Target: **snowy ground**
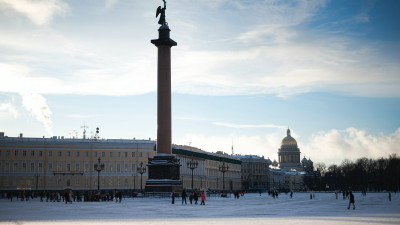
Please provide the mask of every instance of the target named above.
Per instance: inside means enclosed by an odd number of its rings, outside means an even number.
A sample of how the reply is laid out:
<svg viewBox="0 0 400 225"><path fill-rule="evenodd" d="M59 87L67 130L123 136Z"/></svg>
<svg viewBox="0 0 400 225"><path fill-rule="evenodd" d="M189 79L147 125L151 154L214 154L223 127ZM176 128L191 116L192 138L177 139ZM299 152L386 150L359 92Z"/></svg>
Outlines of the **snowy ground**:
<svg viewBox="0 0 400 225"><path fill-rule="evenodd" d="M400 224L400 194L392 194L392 201L389 202L387 193L367 193L367 196L363 196L359 193L355 193L356 209L347 210L348 200L342 200L341 195L337 201L333 193L316 193L316 198L311 200L308 193L295 193L291 200L289 195L281 194L278 199L274 199L263 192L262 197L257 194L247 194L239 199L229 198L216 198L206 199L206 206L190 204L182 206L180 198L172 205L170 199L124 199L122 203L108 202L75 202L71 204L67 204L60 202L40 202L38 198L27 202L16 201L10 202L6 199L0 199L0 224L99 224L277 224L281 225L292 224L320 224Z"/></svg>

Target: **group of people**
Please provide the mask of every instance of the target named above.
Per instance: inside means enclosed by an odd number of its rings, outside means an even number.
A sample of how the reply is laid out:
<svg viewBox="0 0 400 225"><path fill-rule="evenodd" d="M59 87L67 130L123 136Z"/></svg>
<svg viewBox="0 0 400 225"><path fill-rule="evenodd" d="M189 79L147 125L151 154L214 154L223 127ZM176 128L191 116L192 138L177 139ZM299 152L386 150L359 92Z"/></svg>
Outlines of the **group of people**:
<svg viewBox="0 0 400 225"><path fill-rule="evenodd" d="M106 192L92 191L86 191L82 192L78 191L73 191L68 189L61 191L27 191L23 190L19 191L10 191L5 193L8 199L12 202L14 198L21 201L28 201L33 198L40 197L40 201L53 202L63 202L68 203L86 201L84 202L103 201L113 201L115 197L116 202L122 202L123 191L110 191Z"/></svg>
<svg viewBox="0 0 400 225"><path fill-rule="evenodd" d="M194 203L193 202L193 200L195 204L198 204L198 200L199 198L198 194L196 190L188 195L185 189L183 189L181 195L182 200L182 204L187 204L187 199L185 198L189 197L190 204ZM203 190L200 195L201 201L200 205L205 205L205 194ZM172 204L176 203L175 202L175 198L177 197L177 194L174 192L172 192L171 196L172 200Z"/></svg>

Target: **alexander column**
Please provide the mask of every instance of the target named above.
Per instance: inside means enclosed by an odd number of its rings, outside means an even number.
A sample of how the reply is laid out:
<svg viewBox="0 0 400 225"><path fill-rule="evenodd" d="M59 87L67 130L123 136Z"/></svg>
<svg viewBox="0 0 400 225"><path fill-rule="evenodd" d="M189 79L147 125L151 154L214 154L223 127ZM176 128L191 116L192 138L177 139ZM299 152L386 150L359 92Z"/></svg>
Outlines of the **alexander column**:
<svg viewBox="0 0 400 225"><path fill-rule="evenodd" d="M168 24L165 19L166 1L164 0L164 8L159 7L157 8L156 17L160 14L160 18L158 22L161 25L159 29L159 38L151 41L158 49L157 82L157 154L151 159L149 159L148 166L149 176L145 186L146 191L155 192L163 192L180 191L182 188L182 181L180 179L179 171L180 165L179 160L172 155L171 126L171 47L178 44L170 38L170 30Z"/></svg>

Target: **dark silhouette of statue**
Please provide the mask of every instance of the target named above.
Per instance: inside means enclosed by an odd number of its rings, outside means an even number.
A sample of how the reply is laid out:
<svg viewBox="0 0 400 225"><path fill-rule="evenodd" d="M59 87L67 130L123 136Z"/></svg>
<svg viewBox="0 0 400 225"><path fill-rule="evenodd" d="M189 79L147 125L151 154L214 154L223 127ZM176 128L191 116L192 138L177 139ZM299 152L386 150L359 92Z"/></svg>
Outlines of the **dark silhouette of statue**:
<svg viewBox="0 0 400 225"><path fill-rule="evenodd" d="M166 2L167 1L163 0L164 4L164 8L161 8L161 6L158 7L156 13L156 17L158 17L159 13L160 15L161 13L160 18L158 22L158 24L162 25L167 24L165 18Z"/></svg>

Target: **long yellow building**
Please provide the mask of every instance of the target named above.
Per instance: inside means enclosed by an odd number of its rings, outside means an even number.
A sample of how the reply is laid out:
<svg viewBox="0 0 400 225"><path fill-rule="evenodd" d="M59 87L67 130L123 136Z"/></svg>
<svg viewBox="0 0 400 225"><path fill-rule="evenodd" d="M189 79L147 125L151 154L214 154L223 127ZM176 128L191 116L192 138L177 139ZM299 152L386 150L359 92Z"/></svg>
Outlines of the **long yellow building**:
<svg viewBox="0 0 400 225"><path fill-rule="evenodd" d="M117 139L72 139L60 137L42 138L9 137L0 132L0 190L62 190L66 189L81 190L97 190L98 186L103 190L130 189L140 190L145 188L147 177L147 166L148 158L153 158L156 153L156 144L155 140ZM198 163L198 167L194 171L194 188L205 188L222 190L224 185L226 190L241 190L241 161L225 155L210 153L186 146L174 146L173 152L181 161L180 173L184 184L184 188L191 188L191 171L188 167L187 161L195 159ZM224 173L220 172L218 167L223 164L229 167L228 171ZM100 164L105 165L100 173L96 170L99 158Z"/></svg>

